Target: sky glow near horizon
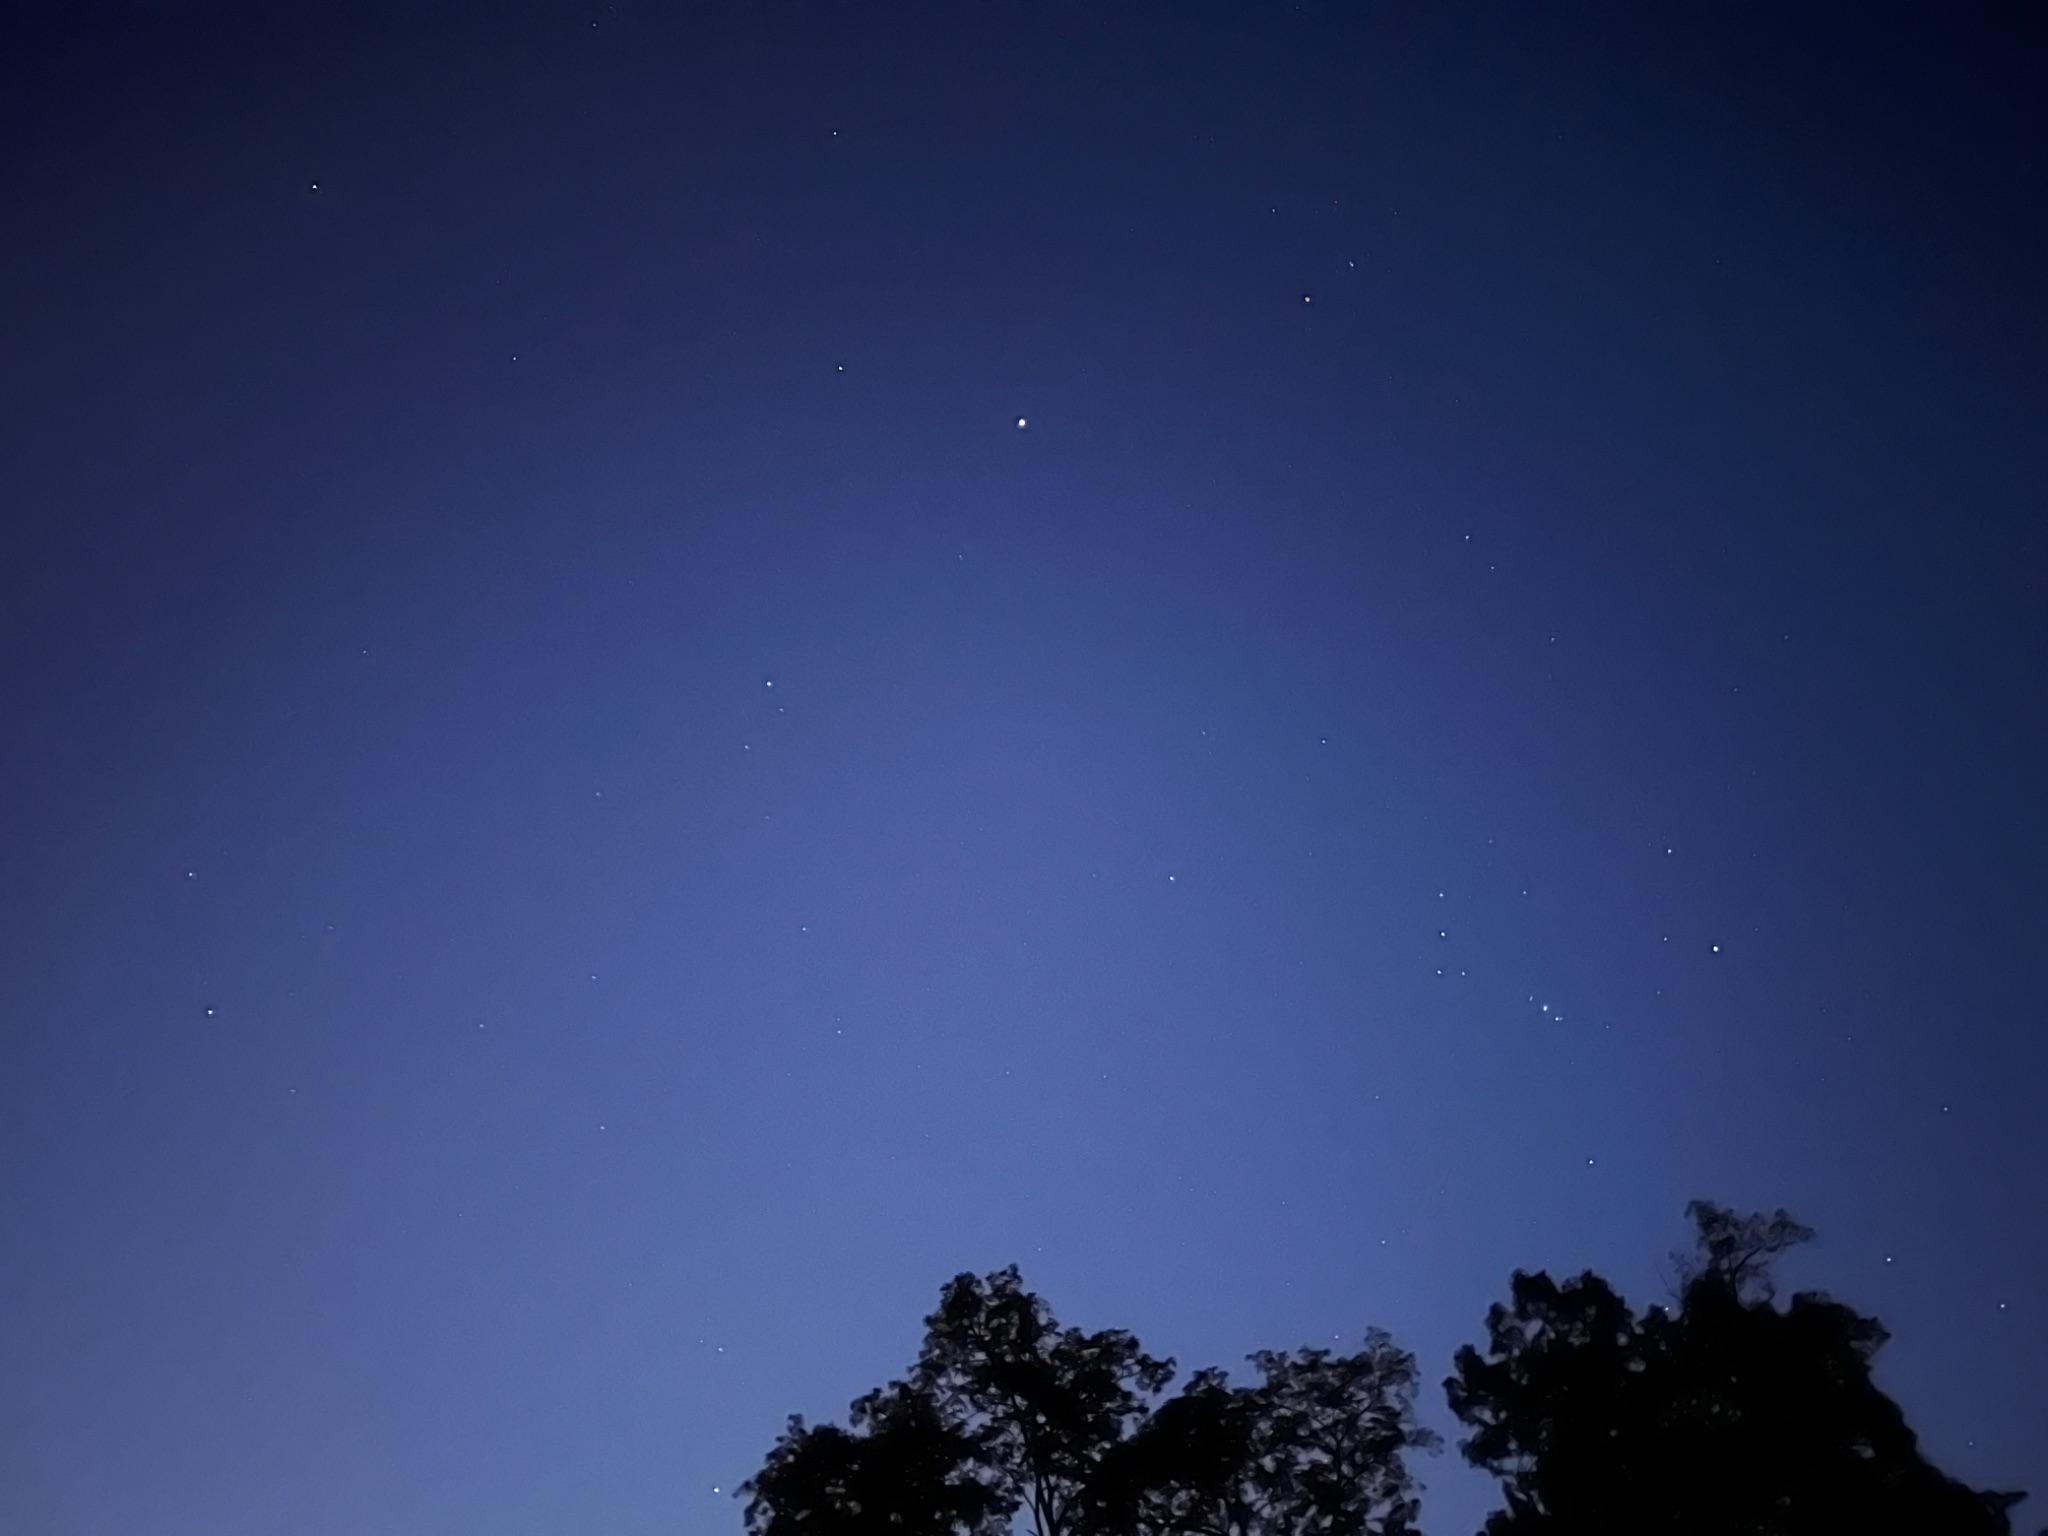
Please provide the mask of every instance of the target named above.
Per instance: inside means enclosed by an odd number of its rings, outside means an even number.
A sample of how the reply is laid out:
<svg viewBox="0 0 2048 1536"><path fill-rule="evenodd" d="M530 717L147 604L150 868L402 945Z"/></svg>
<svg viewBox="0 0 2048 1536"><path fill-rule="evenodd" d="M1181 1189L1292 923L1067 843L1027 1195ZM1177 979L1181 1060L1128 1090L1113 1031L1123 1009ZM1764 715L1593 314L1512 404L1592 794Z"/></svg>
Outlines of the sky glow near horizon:
<svg viewBox="0 0 2048 1536"><path fill-rule="evenodd" d="M2044 668L2044 46L1984 14L1447 14L1437 7L289 7L130 5L22 10L0 52L0 485L0 859L0 1528L61 1536L740 1531L734 1494L791 1413L826 1419L906 1365L943 1281L1015 1262L1062 1316L1200 1366L1385 1326L1438 1385L1517 1267L1605 1273L1640 1305L1666 1292L1689 1198L1792 1212L1820 1232L1785 1268L1891 1327L1880 1374L1946 1471L2048 1496L2048 1250ZM1433 1536L1474 1530L1489 1497L1451 1452L1421 1464Z"/></svg>

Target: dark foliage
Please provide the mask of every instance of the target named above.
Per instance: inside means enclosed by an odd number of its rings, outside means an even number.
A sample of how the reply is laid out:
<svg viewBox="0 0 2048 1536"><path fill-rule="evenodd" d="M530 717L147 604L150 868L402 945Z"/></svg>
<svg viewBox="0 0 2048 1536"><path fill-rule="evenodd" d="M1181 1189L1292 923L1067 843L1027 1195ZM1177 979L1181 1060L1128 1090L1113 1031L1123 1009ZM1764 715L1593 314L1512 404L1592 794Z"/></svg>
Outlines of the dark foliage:
<svg viewBox="0 0 2048 1536"><path fill-rule="evenodd" d="M1679 1309L1635 1313L1603 1280L1589 1273L1560 1284L1543 1273L1514 1275L1511 1304L1490 1310L1488 1350L1461 1349L1448 1388L1452 1410L1474 1433L1461 1445L1467 1459L1504 1480L1507 1508L1488 1519L1488 1536L1737 1536L2007 1536L2013 1494L1975 1492L1929 1465L1897 1406L1871 1380L1871 1360L1887 1337L1878 1323L1820 1294L1799 1294L1783 1310L1774 1305L1769 1266L1781 1251L1812 1236L1782 1211L1764 1219L1697 1202L1687 1210L1698 1230L1698 1253L1684 1265Z"/></svg>
<svg viewBox="0 0 2048 1536"><path fill-rule="evenodd" d="M1416 1360L1376 1330L1353 1356L1319 1349L1254 1354L1258 1381L1241 1387L1211 1368L1162 1401L1174 1365L1146 1354L1131 1333L1063 1328L1013 1268L948 1283L908 1376L854 1403L849 1429L792 1422L743 1491L750 1536L1005 1536L1024 1514L1034 1536L1413 1536L1419 1502L1407 1455L1437 1442L1415 1419ZM1976 1491L1933 1468L1870 1368L1887 1335L1877 1322L1814 1292L1777 1305L1771 1268L1780 1254L1813 1235L1784 1213L1751 1217L1695 1202L1696 1252L1681 1257L1679 1305L1637 1313L1600 1277L1516 1273L1510 1302L1489 1311L1487 1350L1461 1349L1447 1387L1469 1461L1503 1479L1507 1508L1488 1518L1487 1536L2006 1536L2016 1495Z"/></svg>
<svg viewBox="0 0 2048 1536"><path fill-rule="evenodd" d="M944 1288L939 1308L926 1319L927 1337L912 1378L941 1404L949 1421L970 1428L997 1477L1031 1515L1037 1536L1072 1536L1076 1510L1105 1457L1145 1415L1148 1401L1172 1379L1173 1363L1147 1356L1132 1335L1116 1329L1093 1334L1059 1327L1043 1300L1024 1288L1015 1266L984 1278L961 1274Z"/></svg>
<svg viewBox="0 0 2048 1536"><path fill-rule="evenodd" d="M1096 1488L1091 1527L1103 1536L1399 1536L1414 1529L1418 1489L1404 1462L1407 1450L1433 1447L1437 1438L1414 1420L1416 1361L1376 1329L1356 1356L1338 1356L1324 1349L1258 1353L1251 1358L1263 1377L1257 1386L1232 1389L1221 1371L1201 1371L1110 1456Z"/></svg>
<svg viewBox="0 0 2048 1536"><path fill-rule="evenodd" d="M797 1416L769 1454L763 1468L739 1491L747 1497L746 1529L758 1536L991 1536L1006 1530L1015 1503L986 1477L979 1440L946 1422L929 1396L900 1382L859 1399L852 1407L852 1432L829 1425L809 1427Z"/></svg>
<svg viewBox="0 0 2048 1536"><path fill-rule="evenodd" d="M1435 1444L1414 1419L1415 1361L1377 1331L1356 1356L1315 1349L1255 1354L1260 1384L1234 1389L1220 1370L1201 1371L1171 1400L1156 1401L1173 1376L1173 1363L1148 1356L1128 1332L1063 1329L1013 1268L983 1277L961 1275L945 1287L917 1363L905 1380L855 1403L852 1432L793 1421L744 1492L752 1536L991 1536L1023 1510L1037 1536L1403 1536L1413 1528L1417 1489L1403 1462L1406 1451Z"/></svg>

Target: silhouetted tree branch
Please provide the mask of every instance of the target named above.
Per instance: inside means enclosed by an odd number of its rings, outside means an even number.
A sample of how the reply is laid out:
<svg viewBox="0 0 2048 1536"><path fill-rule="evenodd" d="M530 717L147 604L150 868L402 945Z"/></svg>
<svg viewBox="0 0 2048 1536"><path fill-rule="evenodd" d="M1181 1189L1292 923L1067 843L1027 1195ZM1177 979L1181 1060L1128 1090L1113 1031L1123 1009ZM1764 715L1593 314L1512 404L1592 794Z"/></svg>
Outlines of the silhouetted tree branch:
<svg viewBox="0 0 2048 1536"><path fill-rule="evenodd" d="M1413 1408L1418 1376L1414 1358L1374 1329L1359 1354L1342 1357L1324 1349L1258 1353L1251 1358L1263 1378L1257 1386L1232 1389L1222 1371L1201 1371L1107 1459L1089 1527L1094 1536L1399 1536L1411 1530L1420 1501L1405 1459L1408 1450L1434 1448L1438 1438L1415 1420Z"/></svg>
<svg viewBox="0 0 2048 1536"><path fill-rule="evenodd" d="M1174 1363L1145 1355L1132 1334L1116 1330L1091 1334L1060 1328L1042 1299L1025 1289L1014 1266L981 1279L964 1273L945 1286L938 1309L926 1319L927 1335L912 1378L940 1404L950 1422L970 1427L994 1472L1030 1515L1036 1536L1073 1536L1072 1513L1104 1457L1145 1416L1147 1401L1171 1381Z"/></svg>
<svg viewBox="0 0 2048 1536"><path fill-rule="evenodd" d="M1128 1332L1063 1329L1014 1267L983 1277L960 1275L946 1286L908 1378L855 1403L851 1431L794 1420L742 1491L751 1536L992 1536L1023 1511L1035 1536L1404 1536L1413 1529L1418 1492L1403 1457L1436 1441L1415 1419L1416 1362L1378 1330L1350 1357L1318 1349L1256 1354L1259 1384L1234 1389L1220 1370L1199 1371L1178 1396L1157 1402L1173 1375L1172 1362L1148 1356Z"/></svg>
<svg viewBox="0 0 2048 1536"><path fill-rule="evenodd" d="M948 1423L930 1396L900 1381L863 1397L852 1406L852 1432L830 1425L810 1427L794 1416L761 1470L738 1491L747 1498L745 1524L752 1536L996 1536L1006 1530L1016 1503L986 1472L983 1444L976 1436Z"/></svg>
<svg viewBox="0 0 2048 1536"><path fill-rule="evenodd" d="M948 1282L908 1375L854 1402L847 1429L793 1419L743 1493L749 1536L1004 1536L1026 1514L1031 1536L1413 1536L1420 1501L1407 1457L1438 1442L1415 1418L1416 1360L1375 1329L1352 1356L1319 1348L1255 1353L1256 1382L1238 1386L1221 1369L1200 1370L1168 1398L1174 1363L1148 1355L1130 1332L1065 1329L1014 1268ZM1489 1309L1486 1349L1461 1348L1446 1386L1468 1460L1502 1480L1506 1508L1488 1517L1486 1536L2011 1536L2008 1511L2021 1495L1974 1490L1930 1465L1898 1407L1873 1384L1870 1365L1888 1335L1879 1323L1817 1292L1776 1305L1771 1268L1782 1253L1813 1235L1782 1210L1765 1217L1694 1202L1695 1252L1681 1257L1678 1307L1635 1312L1601 1277L1515 1273L1509 1302Z"/></svg>
<svg viewBox="0 0 2048 1536"><path fill-rule="evenodd" d="M1486 1523L1490 1536L1596 1536L1626 1533L1893 1536L2006 1536L2017 1494L1978 1492L1942 1474L1923 1458L1900 1410L1871 1381L1871 1360L1888 1337L1881 1325L1822 1295L1802 1292L1783 1311L1772 1305L1771 1263L1783 1250L1812 1236L1782 1211L1765 1219L1697 1201L1688 1210L1697 1230L1697 1254L1685 1261L1679 1311L1635 1314L1603 1280L1589 1273L1560 1284L1542 1273L1513 1276L1510 1304L1490 1309L1487 1351L1461 1348L1447 1386L1451 1408L1473 1433L1461 1446L1468 1460L1502 1478L1507 1506Z"/></svg>

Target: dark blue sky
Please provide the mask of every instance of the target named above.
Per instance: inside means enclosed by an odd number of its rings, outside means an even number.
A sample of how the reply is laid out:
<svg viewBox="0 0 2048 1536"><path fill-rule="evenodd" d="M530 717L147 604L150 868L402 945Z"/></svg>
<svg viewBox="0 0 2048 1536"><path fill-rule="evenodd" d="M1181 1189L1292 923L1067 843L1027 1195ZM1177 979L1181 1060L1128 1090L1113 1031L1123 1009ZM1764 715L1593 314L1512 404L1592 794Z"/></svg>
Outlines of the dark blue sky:
<svg viewBox="0 0 2048 1536"><path fill-rule="evenodd" d="M826 1417L906 1363L944 1278L1017 1260L1063 1315L1199 1365L1386 1325L1439 1381L1516 1267L1599 1268L1641 1302L1665 1291L1688 1198L1791 1209L1822 1235L1788 1267L1893 1327L1881 1374L1943 1467L1980 1485L2048 1487L2048 816L2048 520L2048 40L2018 9L1112 4L660 7L567 1L536 6L12 6L0 54L0 1529L60 1536L738 1531L732 1495L792 1411ZM1449 1455L1423 1466L1434 1536L1472 1530L1489 1492Z"/></svg>

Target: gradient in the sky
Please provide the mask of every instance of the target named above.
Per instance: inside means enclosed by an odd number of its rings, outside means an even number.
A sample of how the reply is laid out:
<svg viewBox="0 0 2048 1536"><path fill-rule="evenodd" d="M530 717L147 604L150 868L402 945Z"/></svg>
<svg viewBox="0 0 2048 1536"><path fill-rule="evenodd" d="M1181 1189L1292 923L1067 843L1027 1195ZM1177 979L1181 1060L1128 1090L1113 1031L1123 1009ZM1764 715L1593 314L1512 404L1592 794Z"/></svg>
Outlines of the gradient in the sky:
<svg viewBox="0 0 2048 1536"><path fill-rule="evenodd" d="M2048 1492L2048 859L2043 486L2048 484L2048 49L2018 8L562 4L12 6L0 60L0 1531L49 1536L737 1532L733 1494L792 1411L825 1418L905 1364L943 1279L1016 1261L1063 1315L1199 1365L1386 1325L1438 1381L1517 1266L1602 1270L1640 1302L1664 1291L1688 1198L1791 1209L1822 1235L1787 1266L1894 1328L1880 1374L1949 1472ZM1489 1492L1450 1455L1422 1466L1435 1536L1473 1530Z"/></svg>

